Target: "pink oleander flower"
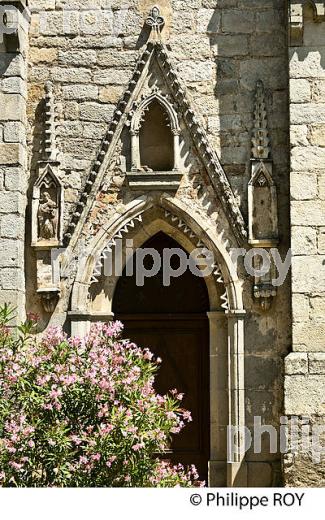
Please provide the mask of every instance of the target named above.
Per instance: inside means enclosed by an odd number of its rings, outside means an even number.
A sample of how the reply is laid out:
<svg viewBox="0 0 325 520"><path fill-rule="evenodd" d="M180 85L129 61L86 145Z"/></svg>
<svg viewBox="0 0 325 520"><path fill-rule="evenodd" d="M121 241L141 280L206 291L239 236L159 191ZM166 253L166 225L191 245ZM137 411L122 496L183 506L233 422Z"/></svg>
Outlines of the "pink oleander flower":
<svg viewBox="0 0 325 520"><path fill-rule="evenodd" d="M156 360L150 350L139 348L134 342L119 338L124 326L119 322L93 324L88 336L70 338L58 327L51 328L38 339L28 332L20 344L15 343L15 331L7 330L0 323L0 341L3 346L0 352L0 392L7 406L0 408L0 450L0 486L14 484L20 487L99 487L140 486L170 487L199 485L197 471L191 467L174 466L159 459L156 454L165 454L170 446L171 434L180 432L191 419L191 413L180 408L179 402L183 396L175 389L166 396L155 393L155 379L160 359ZM29 329L25 322L23 331Z"/></svg>
<svg viewBox="0 0 325 520"><path fill-rule="evenodd" d="M144 443L138 443L134 445L133 444L132 448L135 452L139 451L145 447Z"/></svg>

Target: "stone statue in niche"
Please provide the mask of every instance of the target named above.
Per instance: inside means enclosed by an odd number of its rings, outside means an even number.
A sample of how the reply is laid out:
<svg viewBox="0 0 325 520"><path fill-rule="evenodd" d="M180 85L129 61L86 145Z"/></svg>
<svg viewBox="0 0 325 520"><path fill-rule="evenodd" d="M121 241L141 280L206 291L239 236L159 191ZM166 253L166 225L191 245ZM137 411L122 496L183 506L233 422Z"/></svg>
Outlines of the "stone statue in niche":
<svg viewBox="0 0 325 520"><path fill-rule="evenodd" d="M58 216L58 209L57 202L53 201L48 191L44 191L44 192L41 196L38 213L38 235L40 240L52 240L57 238Z"/></svg>
<svg viewBox="0 0 325 520"><path fill-rule="evenodd" d="M43 249L47 246L51 248L60 244L62 240L62 226L63 206L64 202L63 195L63 188L61 183L55 174L51 165L47 164L42 174L35 183L33 190L32 215L32 246L39 246Z"/></svg>

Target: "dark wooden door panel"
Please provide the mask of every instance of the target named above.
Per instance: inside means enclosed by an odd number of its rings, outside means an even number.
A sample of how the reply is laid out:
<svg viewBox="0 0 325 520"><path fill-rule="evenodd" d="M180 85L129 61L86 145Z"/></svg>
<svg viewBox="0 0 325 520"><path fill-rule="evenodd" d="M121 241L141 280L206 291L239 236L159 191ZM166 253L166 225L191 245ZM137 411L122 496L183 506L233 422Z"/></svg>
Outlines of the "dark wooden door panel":
<svg viewBox="0 0 325 520"><path fill-rule="evenodd" d="M206 479L209 454L209 350L208 319L204 316L191 315L186 317L166 316L156 316L152 317L146 316L118 316L125 324L124 336L130 339L143 347L148 347L158 357L162 357L162 364L156 379L156 391L163 394L174 388L185 395L183 403L184 408L191 411L193 420L180 434L174 437L171 454L167 456L174 463L180 462L186 465L195 464L199 471L201 478Z"/></svg>

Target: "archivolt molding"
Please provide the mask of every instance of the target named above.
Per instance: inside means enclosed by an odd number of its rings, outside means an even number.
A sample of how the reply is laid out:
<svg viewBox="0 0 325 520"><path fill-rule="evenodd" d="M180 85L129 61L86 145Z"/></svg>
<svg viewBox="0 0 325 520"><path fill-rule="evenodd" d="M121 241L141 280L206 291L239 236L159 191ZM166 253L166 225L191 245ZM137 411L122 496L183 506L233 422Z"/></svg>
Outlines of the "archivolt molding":
<svg viewBox="0 0 325 520"><path fill-rule="evenodd" d="M197 239L196 247L203 250L206 249L205 245L199 237L195 234L193 232L182 219L166 210L165 212L165 216L167 220L171 220L174 226L177 224L177 228L181 230L185 235L189 235L190 239ZM225 285L225 282L218 264L216 262L213 266L214 272L213 270L213 275L215 279L216 283L220 284ZM221 301L223 302L221 306L224 310L229 311L229 303L227 290L221 297Z"/></svg>
<svg viewBox="0 0 325 520"><path fill-rule="evenodd" d="M156 202L150 197L141 197L131 203L124 214L112 219L106 230L101 230L100 234L93 240L88 249L89 253L87 265L80 265L76 280L75 294L78 293L77 285L85 288L98 281L102 271L103 262L113 249L118 238L131 238L137 231L137 226L141 225L145 214L155 208L161 208L164 219L172 224L174 228L183 233L196 247L207 248L215 254L216 259L214 277L216 283L223 284L226 288L226 292L222 297L222 309L227 310L243 310L242 293L242 285L238 277L237 270L227 250L222 236L216 235L198 216L188 215L187 210L180 201L176 201L167 194L163 194Z"/></svg>
<svg viewBox="0 0 325 520"><path fill-rule="evenodd" d="M290 10L289 14L290 32L290 46L302 46L303 44L304 29L305 13L304 11L306 7L311 7L313 11L313 17L315 22L317 23L325 21L325 1L305 0L290 0Z"/></svg>
<svg viewBox="0 0 325 520"><path fill-rule="evenodd" d="M77 241L87 217L91 202L94 200L98 191L106 171L107 171L117 143L120 138L122 131L128 120L136 108L135 104L137 97L140 93L148 72L150 64L155 57L178 107L178 114L182 116L195 145L199 155L208 173L210 180L228 218L239 243L243 242L247 237L246 225L225 173L216 154L209 144L207 135L194 112L187 98L185 88L180 82L169 57L168 50L161 41L149 41L138 61L130 83L115 111L107 132L102 142L96 159L87 180L65 235L66 244L71 243L72 247ZM164 104L174 126L177 130L177 120L171 104L167 103L165 98L155 95L158 100Z"/></svg>
<svg viewBox="0 0 325 520"><path fill-rule="evenodd" d="M125 238L131 229L135 229L137 223L142 223L142 217L141 213L138 217L132 218L119 229L110 240L102 252L99 259L96 264L91 280L91 284L93 283L97 283L102 273L103 265L108 256L111 254L116 244L116 241Z"/></svg>

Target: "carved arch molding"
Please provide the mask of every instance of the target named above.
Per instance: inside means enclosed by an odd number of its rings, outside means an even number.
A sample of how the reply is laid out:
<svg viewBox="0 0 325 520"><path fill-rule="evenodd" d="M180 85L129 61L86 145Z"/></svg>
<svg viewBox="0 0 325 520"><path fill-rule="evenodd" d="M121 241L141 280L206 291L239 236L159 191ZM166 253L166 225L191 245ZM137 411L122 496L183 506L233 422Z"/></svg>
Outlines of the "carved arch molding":
<svg viewBox="0 0 325 520"><path fill-rule="evenodd" d="M124 214L113 218L106 230L101 230L89 246L87 261L79 267L72 294L70 315L72 334L85 334L92 322L112 318L110 307L106 306L106 313L98 312L91 307L87 294L103 279L102 266L104 259L113 253L118 239L133 238L134 247L139 247L157 232L155 220L159 221L158 227L174 238L190 253L192 248L207 247L215 253L216 263L212 279L207 284L210 301L210 310L208 314L210 325L210 369L211 389L210 398L211 420L211 434L209 470L210 485L247 486L247 474L245 461L240 449L236 450L233 460L228 460L225 424L231 424L236 432L235 441L240 444L245 422L244 389L244 323L245 315L242 298L242 286L227 249L227 243L225 238L206 226L206 222L200 217L189 213L184 203L168 195L160 197L157 209L157 201L153 201L150 196L142 196L128 205ZM218 372L229 373L225 383L225 394L228 400L228 406L223 407L224 411L220 411L218 383L220 379ZM213 295L218 293L215 286L226 287L226 293L217 304ZM113 286L109 299L113 298L117 279L112 282ZM220 483L220 474L228 475L226 480Z"/></svg>

